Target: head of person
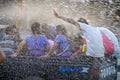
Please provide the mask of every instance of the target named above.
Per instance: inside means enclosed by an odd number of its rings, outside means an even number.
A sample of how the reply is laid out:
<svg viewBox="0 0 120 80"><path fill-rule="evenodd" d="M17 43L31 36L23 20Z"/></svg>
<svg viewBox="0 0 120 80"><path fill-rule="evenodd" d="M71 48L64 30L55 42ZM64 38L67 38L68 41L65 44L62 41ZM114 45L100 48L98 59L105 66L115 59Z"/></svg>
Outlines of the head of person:
<svg viewBox="0 0 120 80"><path fill-rule="evenodd" d="M18 31L16 25L12 25L13 32L15 35Z"/></svg>
<svg viewBox="0 0 120 80"><path fill-rule="evenodd" d="M56 26L53 24L49 24L50 32L51 34L55 34L55 32Z"/></svg>
<svg viewBox="0 0 120 80"><path fill-rule="evenodd" d="M45 34L49 34L50 33L50 29L48 25L49 24L43 23L41 26L41 32Z"/></svg>
<svg viewBox="0 0 120 80"><path fill-rule="evenodd" d="M40 24L37 22L36 22L32 24L31 29L32 33L35 34L40 34Z"/></svg>
<svg viewBox="0 0 120 80"><path fill-rule="evenodd" d="M85 23L85 24L89 24L86 19L82 18L79 18L78 22Z"/></svg>
<svg viewBox="0 0 120 80"><path fill-rule="evenodd" d="M5 33L8 35L13 35L13 28L10 26L9 26L5 29Z"/></svg>
<svg viewBox="0 0 120 80"><path fill-rule="evenodd" d="M75 51L81 48L79 47L82 46L83 42L82 44L82 36L80 35L76 35L73 40L72 45L73 43L73 48Z"/></svg>
<svg viewBox="0 0 120 80"><path fill-rule="evenodd" d="M64 25L57 25L56 28L56 34L61 34L66 35L67 33L66 29Z"/></svg>

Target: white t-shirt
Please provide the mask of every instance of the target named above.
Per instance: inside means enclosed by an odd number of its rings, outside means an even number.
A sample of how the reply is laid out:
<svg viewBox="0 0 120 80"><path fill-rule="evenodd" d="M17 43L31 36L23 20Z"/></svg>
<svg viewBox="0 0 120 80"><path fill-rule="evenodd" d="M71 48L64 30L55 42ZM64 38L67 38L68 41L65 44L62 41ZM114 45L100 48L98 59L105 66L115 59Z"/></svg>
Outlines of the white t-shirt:
<svg viewBox="0 0 120 80"><path fill-rule="evenodd" d="M113 55L114 53L117 57L118 53L120 53L120 48L117 37L115 36L113 32L112 32L108 29L103 27L99 27L99 30L105 34L112 42L114 45L114 50Z"/></svg>
<svg viewBox="0 0 120 80"><path fill-rule="evenodd" d="M87 49L86 55L88 56L97 57L104 57L104 47L102 37L100 32L98 28L95 28L89 25L83 23L79 23L80 25L80 30L81 28L86 39Z"/></svg>

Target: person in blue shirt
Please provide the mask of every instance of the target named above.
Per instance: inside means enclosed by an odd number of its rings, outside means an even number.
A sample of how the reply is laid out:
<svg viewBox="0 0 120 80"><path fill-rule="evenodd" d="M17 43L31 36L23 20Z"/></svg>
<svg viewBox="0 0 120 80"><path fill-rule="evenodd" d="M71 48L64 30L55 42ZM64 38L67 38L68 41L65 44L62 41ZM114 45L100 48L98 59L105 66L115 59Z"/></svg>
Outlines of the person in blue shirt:
<svg viewBox="0 0 120 80"><path fill-rule="evenodd" d="M55 33L54 32L55 26L51 24L52 25L49 25L45 23L44 22L41 26L41 32L48 38L46 39L54 40L55 38Z"/></svg>
<svg viewBox="0 0 120 80"><path fill-rule="evenodd" d="M20 51L25 44L27 44L27 47L30 55L34 55L37 56L35 55L40 56L45 55L49 49L49 44L46 37L43 35L41 35L40 30L40 24L36 22L32 24L31 29L32 30L32 34L27 36L19 45L16 51L16 53L11 55L12 59L13 58L17 57L20 53Z"/></svg>
<svg viewBox="0 0 120 80"><path fill-rule="evenodd" d="M51 55L52 55L53 52L55 52L58 57L70 57L72 53L72 48L70 43L69 42L68 38L66 34L66 30L64 26L62 25L57 25L56 28L56 36L54 41L54 45L50 50L47 55L41 57L41 59L43 59L47 58Z"/></svg>

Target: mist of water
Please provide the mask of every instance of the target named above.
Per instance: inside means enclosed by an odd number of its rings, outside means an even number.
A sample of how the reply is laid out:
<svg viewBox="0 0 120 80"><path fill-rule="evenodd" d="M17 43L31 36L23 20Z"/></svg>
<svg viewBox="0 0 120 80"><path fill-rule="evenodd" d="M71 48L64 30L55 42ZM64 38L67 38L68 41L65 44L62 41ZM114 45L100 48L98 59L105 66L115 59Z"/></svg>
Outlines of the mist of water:
<svg viewBox="0 0 120 80"><path fill-rule="evenodd" d="M7 17L13 20L15 24L16 16L19 22L20 32L23 36L25 36L30 33L30 27L31 23L35 22L36 21L41 23L45 23L49 24L53 23L57 25L58 24L65 24L65 26L69 26L65 28L70 31L67 33L74 33L78 31L79 30L75 28L71 25L61 20L54 17L53 13L53 9L54 9L61 15L72 18L76 20L77 20L81 17L82 17L88 20L89 23L96 26L104 22L105 18L104 13L105 15L105 9L103 9L103 6L99 6L99 4L97 8L93 5L89 5L87 2L83 4L83 3L71 1L72 0L25 0L19 3L12 2L0 9L1 12L0 13L2 16Z"/></svg>

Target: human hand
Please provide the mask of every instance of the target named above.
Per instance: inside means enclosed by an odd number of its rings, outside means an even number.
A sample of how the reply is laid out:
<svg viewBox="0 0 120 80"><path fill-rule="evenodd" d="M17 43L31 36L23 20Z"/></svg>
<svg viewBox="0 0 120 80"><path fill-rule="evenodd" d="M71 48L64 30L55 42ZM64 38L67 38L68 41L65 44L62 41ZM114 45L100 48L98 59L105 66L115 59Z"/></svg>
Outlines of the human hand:
<svg viewBox="0 0 120 80"><path fill-rule="evenodd" d="M16 58L17 56L16 52L15 54L10 55L11 58Z"/></svg>
<svg viewBox="0 0 120 80"><path fill-rule="evenodd" d="M49 58L50 56L47 54L38 58L41 60L45 60Z"/></svg>
<svg viewBox="0 0 120 80"><path fill-rule="evenodd" d="M75 58L77 55L77 53L73 53L70 57L71 58Z"/></svg>

